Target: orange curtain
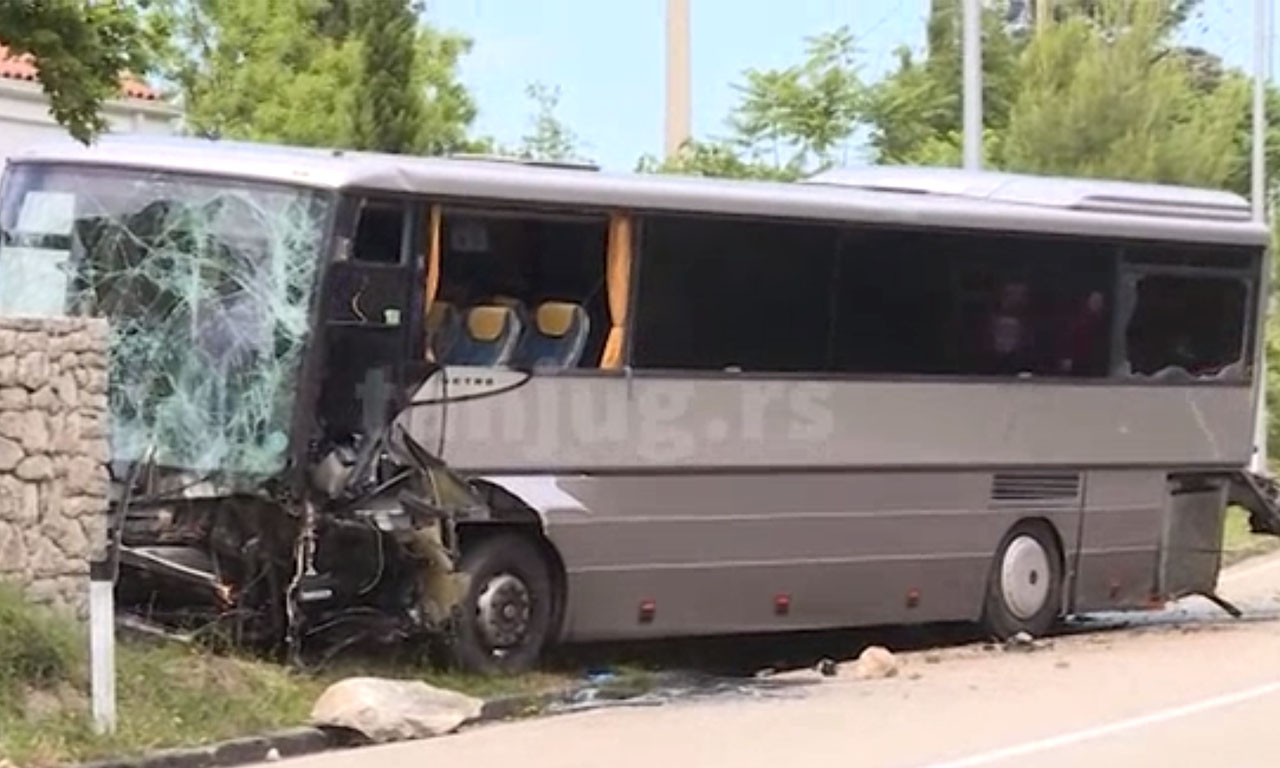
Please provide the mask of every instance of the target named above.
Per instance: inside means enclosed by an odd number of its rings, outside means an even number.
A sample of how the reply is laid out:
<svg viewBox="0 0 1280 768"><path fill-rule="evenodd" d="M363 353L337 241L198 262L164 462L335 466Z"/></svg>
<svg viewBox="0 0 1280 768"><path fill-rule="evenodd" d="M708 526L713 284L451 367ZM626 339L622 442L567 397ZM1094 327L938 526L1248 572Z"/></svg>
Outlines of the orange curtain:
<svg viewBox="0 0 1280 768"><path fill-rule="evenodd" d="M425 293L425 306L429 307L437 295L440 281L442 212L440 205L432 205L429 214L429 231Z"/></svg>
<svg viewBox="0 0 1280 768"><path fill-rule="evenodd" d="M624 338L630 294L630 282L632 255L632 219L627 213L613 213L610 220L606 275L608 304L611 324L599 367L605 369L616 369L621 367L623 360Z"/></svg>
<svg viewBox="0 0 1280 768"><path fill-rule="evenodd" d="M430 207L428 218L427 267L424 289L424 329L430 309L436 298L439 289L441 268L441 242L442 214L441 207L437 204ZM432 357L430 338L425 351L428 358Z"/></svg>

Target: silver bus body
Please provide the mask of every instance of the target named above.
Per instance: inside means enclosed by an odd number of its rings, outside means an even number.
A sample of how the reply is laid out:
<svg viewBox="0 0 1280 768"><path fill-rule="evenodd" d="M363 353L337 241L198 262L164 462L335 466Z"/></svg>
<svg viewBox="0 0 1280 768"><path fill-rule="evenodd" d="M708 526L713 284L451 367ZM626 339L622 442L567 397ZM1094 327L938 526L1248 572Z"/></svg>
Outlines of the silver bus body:
<svg viewBox="0 0 1280 768"><path fill-rule="evenodd" d="M839 171L791 185L603 173L469 160L420 159L190 142L111 141L93 149L45 148L14 159L10 168L47 167L193 175L312 188L333 196L403 200L406 205L572 212L715 216L739 220L910 231L923 237L952 232L1065 239L1071 243L1195 247L1204 259L1195 265L1116 264L1117 285L1129 274L1222 274L1245 285L1241 358L1222 376L1021 376L661 369L633 365L634 293L622 364L550 371L443 365L415 385L415 403L394 420L486 500L487 511L471 526L534 525L559 582L555 637L563 642L981 619L1002 539L1021 522L1042 522L1055 538L1063 581L1057 613L1144 608L1184 594L1214 591L1231 480L1251 459L1269 231L1251 220L1246 202L1230 193L1148 185L922 169ZM1216 248L1246 258L1215 264ZM643 241L632 272L645 269ZM1113 341L1125 333L1118 320L1109 332ZM1122 352L1109 370L1126 368Z"/></svg>

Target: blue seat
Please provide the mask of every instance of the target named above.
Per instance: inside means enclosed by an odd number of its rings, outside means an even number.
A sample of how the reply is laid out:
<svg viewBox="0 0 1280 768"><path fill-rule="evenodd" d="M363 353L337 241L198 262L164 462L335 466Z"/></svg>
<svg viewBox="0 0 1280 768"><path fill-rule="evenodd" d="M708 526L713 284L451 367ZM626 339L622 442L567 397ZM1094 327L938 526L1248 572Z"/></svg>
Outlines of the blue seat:
<svg viewBox="0 0 1280 768"><path fill-rule="evenodd" d="M512 360L514 366L524 368L547 368L562 369L575 367L581 358L590 327L590 320L584 309L576 303L551 301L539 305L535 311L532 326L526 330Z"/></svg>
<svg viewBox="0 0 1280 768"><path fill-rule="evenodd" d="M450 350L445 362L453 365L498 366L507 364L515 351L521 334L521 325L514 311L508 307L492 305L477 305L466 310L462 333Z"/></svg>

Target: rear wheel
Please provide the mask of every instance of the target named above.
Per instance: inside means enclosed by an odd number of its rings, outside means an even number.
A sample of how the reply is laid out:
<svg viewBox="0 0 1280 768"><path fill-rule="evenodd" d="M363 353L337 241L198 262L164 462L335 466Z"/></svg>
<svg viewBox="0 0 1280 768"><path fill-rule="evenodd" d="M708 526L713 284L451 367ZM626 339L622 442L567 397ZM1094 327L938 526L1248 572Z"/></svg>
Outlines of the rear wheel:
<svg viewBox="0 0 1280 768"><path fill-rule="evenodd" d="M464 671L483 674L508 674L527 670L535 665L549 637L552 623L554 594L551 576L546 560L536 546L527 537L509 532L486 538L464 551L460 569L470 577L470 586L461 606L452 653L453 662Z"/></svg>
<svg viewBox="0 0 1280 768"><path fill-rule="evenodd" d="M1045 634L1052 628L1059 614L1063 585L1062 561L1055 537L1045 524L1026 520L1012 528L1001 542L989 577L983 615L983 623L986 629L1000 639L1007 639L1023 631L1035 636Z"/></svg>

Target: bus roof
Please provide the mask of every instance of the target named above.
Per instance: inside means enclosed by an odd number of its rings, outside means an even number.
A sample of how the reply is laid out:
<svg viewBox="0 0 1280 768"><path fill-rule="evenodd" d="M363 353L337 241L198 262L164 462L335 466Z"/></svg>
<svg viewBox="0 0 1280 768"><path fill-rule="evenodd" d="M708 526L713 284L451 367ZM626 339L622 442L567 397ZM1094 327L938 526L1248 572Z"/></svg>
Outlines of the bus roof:
<svg viewBox="0 0 1280 768"><path fill-rule="evenodd" d="M1177 186L930 168L876 167L827 171L795 184L639 174L602 173L595 170L478 158L431 158L287 147L190 138L109 136L90 148L68 141L34 147L11 158L10 163L68 163L202 174L300 185L323 189L443 196L452 198L649 210L699 212L905 226L1010 231L1263 246L1271 239L1267 227L1250 219L1248 202L1234 193Z"/></svg>

